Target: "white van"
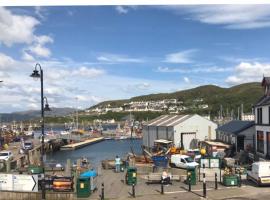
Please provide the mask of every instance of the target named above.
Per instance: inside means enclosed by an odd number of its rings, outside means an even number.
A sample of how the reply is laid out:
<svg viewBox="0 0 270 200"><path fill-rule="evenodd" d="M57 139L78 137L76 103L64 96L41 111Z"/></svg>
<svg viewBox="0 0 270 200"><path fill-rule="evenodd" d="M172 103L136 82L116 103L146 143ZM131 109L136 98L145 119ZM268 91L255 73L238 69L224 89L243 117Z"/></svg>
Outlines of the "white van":
<svg viewBox="0 0 270 200"><path fill-rule="evenodd" d="M170 163L172 167L187 168L193 168L198 166L199 164L193 160L190 156L178 154L175 154L171 155L171 161Z"/></svg>
<svg viewBox="0 0 270 200"><path fill-rule="evenodd" d="M265 161L261 161L259 162L255 162L252 164L252 168L250 172L248 169L247 174L247 180L251 180L257 184L258 186L265 185L270 185L270 162Z"/></svg>

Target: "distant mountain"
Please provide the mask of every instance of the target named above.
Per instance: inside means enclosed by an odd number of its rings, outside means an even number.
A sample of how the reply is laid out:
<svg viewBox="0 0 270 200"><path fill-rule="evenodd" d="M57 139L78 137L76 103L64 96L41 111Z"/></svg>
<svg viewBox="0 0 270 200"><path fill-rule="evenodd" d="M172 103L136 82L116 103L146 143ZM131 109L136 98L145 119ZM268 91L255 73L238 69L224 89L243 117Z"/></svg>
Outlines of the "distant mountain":
<svg viewBox="0 0 270 200"><path fill-rule="evenodd" d="M2 122L3 122L22 121L36 119L34 118L39 118L41 115L41 111L37 110L30 110L28 111L17 112L9 113L0 113L0 118ZM71 108L51 108L51 111L47 112L45 112L45 116L52 116L50 117L57 116L64 116L72 113L75 112L75 109Z"/></svg>
<svg viewBox="0 0 270 200"><path fill-rule="evenodd" d="M121 106L125 103L133 101L154 101L166 99L178 99L179 101L183 101L184 106L193 108L182 112L186 112L190 113L193 112L202 113L206 113L210 112L216 116L222 104L223 112L224 113L233 111L236 115L238 107L239 107L243 104L245 112L251 112L252 107L256 102L263 94L263 89L259 82L248 83L242 84L228 88L224 88L213 85L207 85L198 87L191 89L169 93L150 94L148 95L134 97L130 99L121 100L109 101L102 102L90 108L103 107L109 104L113 107L116 106ZM194 99L203 99L203 104L208 104L209 107L206 109L199 109L194 106Z"/></svg>

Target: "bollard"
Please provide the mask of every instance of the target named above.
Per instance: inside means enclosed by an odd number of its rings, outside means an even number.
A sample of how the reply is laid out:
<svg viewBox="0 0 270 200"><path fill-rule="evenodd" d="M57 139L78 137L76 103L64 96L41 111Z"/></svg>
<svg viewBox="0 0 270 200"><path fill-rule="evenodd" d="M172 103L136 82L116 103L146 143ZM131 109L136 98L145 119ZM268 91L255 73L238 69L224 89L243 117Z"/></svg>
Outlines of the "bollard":
<svg viewBox="0 0 270 200"><path fill-rule="evenodd" d="M221 176L221 167L220 170L220 183L222 183Z"/></svg>
<svg viewBox="0 0 270 200"><path fill-rule="evenodd" d="M203 173L203 197L206 198L206 186L205 173Z"/></svg>
<svg viewBox="0 0 270 200"><path fill-rule="evenodd" d="M164 192L164 184L162 179L161 181L161 193L163 196Z"/></svg>
<svg viewBox="0 0 270 200"><path fill-rule="evenodd" d="M217 179L217 173L215 173L215 190L219 189L218 188Z"/></svg>
<svg viewBox="0 0 270 200"><path fill-rule="evenodd" d="M5 160L6 164L5 162L6 166L6 172L9 173L11 169L11 165L10 160L9 158L6 162Z"/></svg>
<svg viewBox="0 0 270 200"><path fill-rule="evenodd" d="M201 165L199 167L199 183L201 181L200 177L201 175L200 171Z"/></svg>
<svg viewBox="0 0 270 200"><path fill-rule="evenodd" d="M104 200L105 199L104 194L104 183L102 183L101 197L101 200Z"/></svg>
<svg viewBox="0 0 270 200"><path fill-rule="evenodd" d="M135 184L133 182L132 187L132 195L134 199L135 197Z"/></svg>
<svg viewBox="0 0 270 200"><path fill-rule="evenodd" d="M188 190L190 193L191 189L191 176L189 172L188 176L188 180L189 188Z"/></svg>
<svg viewBox="0 0 270 200"><path fill-rule="evenodd" d="M238 185L240 188L242 184L241 173L239 173L239 178Z"/></svg>

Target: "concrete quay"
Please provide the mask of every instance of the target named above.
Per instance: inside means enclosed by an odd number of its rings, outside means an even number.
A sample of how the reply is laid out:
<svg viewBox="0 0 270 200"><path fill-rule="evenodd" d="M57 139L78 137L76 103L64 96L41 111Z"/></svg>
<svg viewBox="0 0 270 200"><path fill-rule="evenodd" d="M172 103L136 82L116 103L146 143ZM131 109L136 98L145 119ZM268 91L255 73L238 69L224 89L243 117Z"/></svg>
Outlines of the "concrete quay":
<svg viewBox="0 0 270 200"><path fill-rule="evenodd" d="M63 150L73 150L81 148L88 145L103 141L104 139L104 137L98 137L96 138L87 139L84 141L75 143L62 146L60 149Z"/></svg>

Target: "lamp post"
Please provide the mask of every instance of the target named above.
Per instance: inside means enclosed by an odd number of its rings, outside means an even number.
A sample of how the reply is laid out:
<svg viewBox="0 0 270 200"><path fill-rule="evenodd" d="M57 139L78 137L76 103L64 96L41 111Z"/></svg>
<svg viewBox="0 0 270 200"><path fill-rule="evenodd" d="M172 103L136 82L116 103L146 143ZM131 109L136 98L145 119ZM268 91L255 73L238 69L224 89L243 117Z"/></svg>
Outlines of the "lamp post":
<svg viewBox="0 0 270 200"><path fill-rule="evenodd" d="M50 110L48 102L46 97L44 97L43 90L43 69L42 69L40 64L38 62L35 66L35 68L30 76L31 77L35 79L39 79L40 77L41 85L41 122L41 128L42 132L41 136L42 140L41 153L40 159L41 167L43 168L43 172L44 174L42 178L42 185L41 183L42 191L42 200L44 200L46 199L45 190L45 170L43 157L44 157L44 120L44 111L48 111ZM46 100L45 108L44 106L44 100ZM37 67L39 67L39 72L37 68Z"/></svg>

